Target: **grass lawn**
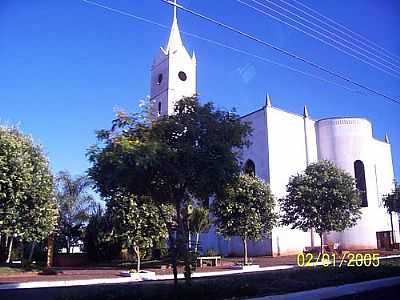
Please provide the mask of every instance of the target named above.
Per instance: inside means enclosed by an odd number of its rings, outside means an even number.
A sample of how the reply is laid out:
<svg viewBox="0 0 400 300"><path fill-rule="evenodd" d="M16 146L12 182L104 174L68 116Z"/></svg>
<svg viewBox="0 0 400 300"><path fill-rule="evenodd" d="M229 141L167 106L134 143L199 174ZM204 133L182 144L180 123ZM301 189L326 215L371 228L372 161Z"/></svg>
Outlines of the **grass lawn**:
<svg viewBox="0 0 400 300"><path fill-rule="evenodd" d="M0 273L6 273L25 272L39 272L43 270L45 268L42 266L36 265L34 264L28 267L22 267L21 264L0 264Z"/></svg>
<svg viewBox="0 0 400 300"><path fill-rule="evenodd" d="M400 259L394 259L390 260L382 260L380 267L310 267L292 270L286 270L258 273L252 273L209 278L199 278L193 279L191 285L187 286L182 280L176 293L178 296L174 298L174 290L171 282L146 282L137 284L110 286L98 286L94 289L87 288L82 290L77 294L63 295L58 299L73 300L89 299L108 300L117 299L122 300L127 299L140 299L142 300L153 299L165 300L170 299L188 299L192 300L203 299L238 299L242 298L286 293L319 288L329 286L333 286L400 275Z"/></svg>

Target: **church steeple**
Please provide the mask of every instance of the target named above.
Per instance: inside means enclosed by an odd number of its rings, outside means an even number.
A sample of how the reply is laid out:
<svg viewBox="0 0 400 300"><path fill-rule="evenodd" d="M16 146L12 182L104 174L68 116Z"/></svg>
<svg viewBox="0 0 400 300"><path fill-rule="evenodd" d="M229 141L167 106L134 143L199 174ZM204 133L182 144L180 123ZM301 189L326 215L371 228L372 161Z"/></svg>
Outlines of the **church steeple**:
<svg viewBox="0 0 400 300"><path fill-rule="evenodd" d="M308 110L306 105L304 105L303 112L303 116L304 118L308 118L309 116Z"/></svg>
<svg viewBox="0 0 400 300"><path fill-rule="evenodd" d="M192 57L184 46L178 24L176 8L176 0L174 5L172 25L167 43L164 48L160 46L160 51L153 64L151 72L151 88L150 97L152 108L152 114L154 118L163 115L173 114L176 101L184 97L190 97L196 94L196 59L194 51Z"/></svg>
<svg viewBox="0 0 400 300"><path fill-rule="evenodd" d="M173 20L171 29L169 37L165 50L166 53L177 50L178 49L182 47L184 48L179 28L178 23L177 17L176 6L174 6ZM173 2L176 4L176 1Z"/></svg>

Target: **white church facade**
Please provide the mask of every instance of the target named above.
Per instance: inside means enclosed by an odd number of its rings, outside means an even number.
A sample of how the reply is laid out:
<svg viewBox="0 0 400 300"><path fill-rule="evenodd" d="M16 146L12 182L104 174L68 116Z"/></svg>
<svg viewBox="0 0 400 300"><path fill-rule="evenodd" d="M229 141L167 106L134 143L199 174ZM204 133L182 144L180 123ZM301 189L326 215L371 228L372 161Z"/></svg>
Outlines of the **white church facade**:
<svg viewBox="0 0 400 300"><path fill-rule="evenodd" d="M390 218L381 202L382 196L390 192L393 186L394 174L389 140L386 136L383 141L374 138L372 132L372 124L364 118L338 117L312 120L305 106L303 115L294 114L272 106L269 96L267 96L265 106L240 118L254 129L250 138L251 146L243 150L242 157L244 166L253 170L256 175L269 183L272 191L277 199L284 196L286 192L286 186L291 176L303 171L310 163L325 159L330 160L356 178L358 188L362 195L362 216L357 225L343 232L331 232L324 235L324 243L338 243L344 249L371 249L384 247L390 239ZM181 38L175 10L167 46L161 49L153 64L151 71L151 93L152 113L154 117L171 114L176 102L184 96L192 96L196 94L196 58L194 54L190 55L184 46ZM249 246L249 255L279 255L294 254L310 246L319 246L319 237L311 232L304 232L286 227L275 227L270 238L256 242L251 242ZM213 249L224 255L242 255L242 242L236 238L228 240L216 235L214 227L209 232L201 236L200 242L203 249ZM398 242L398 220L396 215L393 221L395 225L395 237Z"/></svg>

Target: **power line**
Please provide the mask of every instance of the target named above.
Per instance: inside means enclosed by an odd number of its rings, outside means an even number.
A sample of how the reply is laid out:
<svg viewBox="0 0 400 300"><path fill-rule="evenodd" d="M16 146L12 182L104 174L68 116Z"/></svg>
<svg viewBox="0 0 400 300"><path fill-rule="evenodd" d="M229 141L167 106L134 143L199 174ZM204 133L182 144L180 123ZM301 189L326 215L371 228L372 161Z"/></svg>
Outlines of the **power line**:
<svg viewBox="0 0 400 300"><path fill-rule="evenodd" d="M170 5L175 6L180 9L186 12L220 26L256 42L265 46L273 49L285 55L300 61L329 74L370 92L374 94L378 95L396 104L400 104L400 100L390 96L385 95L381 92L375 90L355 81L345 76L330 70L311 61L288 51L279 47L273 45L269 43L251 35L240 30L204 15L182 6L183 5L176 4L168 0L161 0Z"/></svg>
<svg viewBox="0 0 400 300"><path fill-rule="evenodd" d="M373 56L378 59L385 62L387 64L391 65L396 68L400 66L379 56L365 48L361 47L350 40L346 39L339 35L308 19L299 15L296 13L272 1L268 0L261 0L267 3L271 4L292 15L306 22L311 24L316 27L341 40L348 44L361 50L369 55ZM302 10L297 8L284 0L279 0L282 2L287 4L288 6L295 7L295 9L300 11L308 15L307 13ZM264 5L257 1L251 0L253 2L257 3L261 6L265 7L272 10L270 7ZM352 51L357 52L349 47L345 47ZM319 33L320 34L325 36L325 34ZM287 17L286 14L282 16ZM367 54L364 56L368 58ZM370 59L374 61L376 59ZM342 43L336 42L340 44ZM381 63L382 62L376 62ZM360 54L363 55L365 54Z"/></svg>
<svg viewBox="0 0 400 300"><path fill-rule="evenodd" d="M249 52L245 50L239 49L229 45L210 39L201 36L190 32L181 31L181 33L194 38L210 43L223 48L231 50L235 52L243 54L247 56L255 58L261 61L269 63L310 77L321 81L329 83L355 93L362 93L361 91L353 89L330 80L292 67L272 60ZM146 18L135 15L131 13L107 6L92 1L86 0L82 0L82 1L92 5L97 6L106 10L126 16L131 17L136 19L168 30L169 26L162 24Z"/></svg>
<svg viewBox="0 0 400 300"><path fill-rule="evenodd" d="M393 71L391 72L380 67L366 60L344 50L332 43L324 40L317 36L302 29L279 18L267 12L249 4L241 0L235 0L243 5L270 17L296 30L301 32L334 48L341 52L354 58L377 69L394 77L400 79L400 72L379 62L374 59L368 57L356 50L355 50L340 42L336 41L325 34L321 33L307 25L304 24L290 17L286 16L275 10L259 2L254 0L249 0L251 1L289 19L290 20L312 31L317 33L334 42L375 62Z"/></svg>
<svg viewBox="0 0 400 300"><path fill-rule="evenodd" d="M280 63L261 56L251 53L247 51L236 48L222 43L217 41L202 37L198 35L190 33L183 31L181 31L182 33L195 38L205 41L230 50L255 58L262 61L267 62L292 71L311 77L315 79L329 83L348 90L352 92L364 94L364 93L358 90L352 89L350 88L335 82L313 74L299 70L299 69Z"/></svg>
<svg viewBox="0 0 400 300"><path fill-rule="evenodd" d="M205 38L199 36L191 33L182 31L182 33L197 38L204 40L234 51L275 64L282 67L314 78L323 81L327 82L346 89L353 92L360 93L360 91L351 89L347 87L334 82L324 78L293 68L284 64L281 64L260 56L255 55L243 50L242 50ZM314 66L312 62L308 63L307 60L301 58L291 54L285 50L279 48L271 45L272 48L293 58L298 59L308 64L325 72L348 82L372 93L378 95L387 99L396 104L400 104L400 100L385 95L379 92L364 86L363 85L341 76L340 74L336 74L328 70L325 70L321 67ZM92 5L97 6L110 11L123 15L134 18L141 21L158 26L165 29L169 29L169 26L129 13L124 11L100 4L96 2L87 0L80 0ZM175 5L171 2L162 0L171 5ZM178 8L186 10L186 9L177 4ZM253 39L258 40L250 36L247 37ZM266 46L269 45L265 42Z"/></svg>
<svg viewBox="0 0 400 300"><path fill-rule="evenodd" d="M337 29L335 29L344 34L345 34L351 38L358 41L363 44L368 46L371 48L376 50L376 48L381 50L382 51L388 55L385 55L385 56L395 61L400 62L400 57L392 53L384 48L380 46L376 43L372 41L360 34L353 31L347 27L324 15L315 10L299 1L295 0L292 0L292 1L305 8L326 20L327 20L339 27L356 36L357 36L366 42L367 42L371 45L369 45L358 39L351 36L351 35L347 34L344 32ZM334 28L336 27L331 26Z"/></svg>
<svg viewBox="0 0 400 300"><path fill-rule="evenodd" d="M311 11L320 16L320 18L317 17L298 7L284 0L278 0L310 17L327 26L332 30L336 31L363 45L385 57L395 62L399 63L400 61L389 56L384 52L389 52L378 45L378 49L381 48L381 51L357 38L356 38L347 32L354 33L352 34L362 36L352 31L346 27L325 16L309 7L303 4L302 5L299 1L291 0L297 3ZM333 26L327 22L322 19L330 20L334 24L337 26ZM347 29L348 32L344 31L337 28L340 27ZM365 38L370 43L374 44L373 42Z"/></svg>
<svg viewBox="0 0 400 300"><path fill-rule="evenodd" d="M169 29L169 27L163 24L147 19L143 17L137 16L133 14L108 6L92 1L88 0L80 0L82 1L88 4L89 4L100 7L107 10L123 15L134 18L141 21L151 24L167 29Z"/></svg>

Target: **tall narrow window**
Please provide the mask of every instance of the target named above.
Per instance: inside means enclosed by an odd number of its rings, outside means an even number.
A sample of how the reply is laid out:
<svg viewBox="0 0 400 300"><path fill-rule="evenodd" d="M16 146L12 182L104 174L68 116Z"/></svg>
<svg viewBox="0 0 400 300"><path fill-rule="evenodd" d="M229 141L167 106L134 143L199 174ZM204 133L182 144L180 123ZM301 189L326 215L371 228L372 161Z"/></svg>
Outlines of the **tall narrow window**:
<svg viewBox="0 0 400 300"><path fill-rule="evenodd" d="M244 166L244 173L246 174L254 177L256 173L255 172L255 164L252 160L248 159L250 160L247 160Z"/></svg>
<svg viewBox="0 0 400 300"><path fill-rule="evenodd" d="M161 105L162 105L160 101L158 104L158 114L161 115L161 107L162 109Z"/></svg>
<svg viewBox="0 0 400 300"><path fill-rule="evenodd" d="M363 162L360 160L356 160L354 163L354 170L356 182L356 187L359 191L362 202L361 206L364 207L368 207L367 194L366 184L365 173L365 168Z"/></svg>

